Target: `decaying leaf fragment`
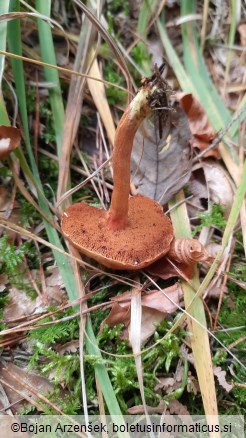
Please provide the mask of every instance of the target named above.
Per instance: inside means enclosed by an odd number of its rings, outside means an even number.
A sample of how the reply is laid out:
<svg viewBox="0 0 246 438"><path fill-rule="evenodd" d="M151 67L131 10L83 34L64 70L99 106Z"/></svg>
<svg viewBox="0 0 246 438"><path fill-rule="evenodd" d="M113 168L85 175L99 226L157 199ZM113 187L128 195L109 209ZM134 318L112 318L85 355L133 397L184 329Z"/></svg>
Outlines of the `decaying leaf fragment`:
<svg viewBox="0 0 246 438"><path fill-rule="evenodd" d="M234 189L233 184L227 172L222 165L212 159L208 159L201 164L199 163L194 166L191 179L189 184L191 193L194 195L193 200L198 205L202 205L200 201L202 199L207 199L209 203L219 204L223 209L227 218L233 204L234 196Z"/></svg>
<svg viewBox="0 0 246 438"><path fill-rule="evenodd" d="M233 385L229 384L226 380L226 371L222 370L222 368L220 367L215 367L213 368L214 374L218 380L220 385L228 392L230 392L233 387Z"/></svg>
<svg viewBox="0 0 246 438"><path fill-rule="evenodd" d="M21 140L21 136L20 131L18 128L14 127L1 125L0 128L0 159L2 159L7 158L9 154L19 146Z"/></svg>
<svg viewBox="0 0 246 438"><path fill-rule="evenodd" d="M181 238L179 239L174 239L171 245L167 256L163 257L148 267L148 272L161 278L166 279L179 276L190 278L193 276L196 263L204 261L211 262L213 259L209 254L203 245L196 239L191 239Z"/></svg>
<svg viewBox="0 0 246 438"><path fill-rule="evenodd" d="M207 114L201 105L195 97L191 94L181 93L177 93L175 96L188 117L189 125L191 131L193 135L193 139L191 139L191 145L198 148L202 151L213 141L216 136L216 133L213 128L209 121ZM217 148L208 152L205 156L213 156L220 159L220 155Z"/></svg>
<svg viewBox="0 0 246 438"><path fill-rule="evenodd" d="M43 312L44 308L39 297L37 297L33 300L23 291L14 286L9 289L8 297L9 301L8 306L5 307L4 312L4 321L14 323L19 319L24 317L24 318L34 314L39 314Z"/></svg>
<svg viewBox="0 0 246 438"><path fill-rule="evenodd" d="M182 295L182 290L181 285L178 283L170 287L164 289L163 292L159 290L154 290L147 293L142 293L142 315L141 338L141 342L145 342L155 331L156 324L162 321L169 314L177 310L177 305ZM128 329L130 322L131 292L126 292L110 299L113 303L110 314L107 317L103 322L101 328L106 324L112 327L120 323L124 324L126 329L123 332L123 339L129 339L128 334Z"/></svg>
<svg viewBox="0 0 246 438"><path fill-rule="evenodd" d="M24 398L28 397L32 399L37 409L38 409L38 405L34 402L39 402L38 393L40 393L44 395L53 392L54 387L49 381L46 377L42 377L36 374L31 373L24 370L9 362L5 367L2 364L0 367L0 377L5 383L6 381L6 386L2 383L4 387L6 393L10 404L13 404L12 409L13 413L19 412L24 408L30 407L31 403ZM9 385L20 392L23 396L23 400L19 394L7 386ZM27 387L31 387L36 393L36 396L31 390Z"/></svg>
<svg viewBox="0 0 246 438"><path fill-rule="evenodd" d="M191 148L189 142L191 137L191 133L188 124L187 117L180 108L170 114L171 119L166 124L163 131L162 139L159 138L158 128L154 124L149 121L145 121L135 136L131 159L131 168L132 180L136 187L138 193L147 196L163 205L167 203L189 180L191 172Z"/></svg>

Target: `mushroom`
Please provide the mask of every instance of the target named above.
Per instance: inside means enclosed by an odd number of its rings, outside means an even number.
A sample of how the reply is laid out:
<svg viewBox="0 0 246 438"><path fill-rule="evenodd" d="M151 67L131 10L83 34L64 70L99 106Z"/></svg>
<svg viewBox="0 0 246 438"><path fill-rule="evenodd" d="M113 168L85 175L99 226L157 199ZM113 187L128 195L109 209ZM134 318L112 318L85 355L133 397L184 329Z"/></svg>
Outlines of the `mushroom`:
<svg viewBox="0 0 246 438"><path fill-rule="evenodd" d="M161 93L166 95L166 81L156 80L154 76L143 81L143 85L124 113L118 125L115 136L113 155L113 167L114 187L109 211L96 208L85 203L77 203L67 208L63 213L61 225L65 238L71 242L80 252L106 266L113 269L121 269L134 270L144 268L165 255L168 251L173 238L173 227L168 217L163 214L162 207L156 202L140 194L129 198L130 188L130 160L134 137L139 126L146 116L155 110L159 110Z"/></svg>
<svg viewBox="0 0 246 438"><path fill-rule="evenodd" d="M1 160L9 157L10 153L14 150L19 146L21 140L21 136L20 131L18 128L9 126L0 125L0 158Z"/></svg>

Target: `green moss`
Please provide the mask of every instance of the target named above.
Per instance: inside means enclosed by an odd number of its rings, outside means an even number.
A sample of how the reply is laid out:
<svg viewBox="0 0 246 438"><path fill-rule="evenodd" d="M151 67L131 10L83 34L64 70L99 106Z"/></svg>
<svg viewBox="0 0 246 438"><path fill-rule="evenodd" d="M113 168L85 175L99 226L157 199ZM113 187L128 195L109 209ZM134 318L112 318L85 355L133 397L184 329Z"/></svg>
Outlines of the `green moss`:
<svg viewBox="0 0 246 438"><path fill-rule="evenodd" d="M226 220L224 216L223 208L219 205L214 203L211 207L210 211L203 213L198 214L198 216L201 222L201 224L195 227L192 234L195 235L204 227L214 226L220 230L224 229L226 225Z"/></svg>
<svg viewBox="0 0 246 438"><path fill-rule="evenodd" d="M131 54L135 62L141 69L144 72L145 76L150 76L151 72L151 67L150 69L151 63L152 55L149 54L147 46L143 41L141 41L132 49ZM133 74L136 79L140 79L138 74L136 78L136 72L133 72Z"/></svg>
<svg viewBox="0 0 246 438"><path fill-rule="evenodd" d="M126 15L129 15L130 10L129 7L129 2L126 0L109 0L107 3L107 9L108 13L116 14L122 12Z"/></svg>
<svg viewBox="0 0 246 438"><path fill-rule="evenodd" d="M0 240L0 274L7 274L7 282L21 290L25 291L32 299L36 298L37 294L31 283L27 278L25 264L21 264L25 255L29 267L34 268L39 266L36 265L37 259L36 251L33 242L25 242L18 246L11 242L8 235L4 235Z"/></svg>
<svg viewBox="0 0 246 438"><path fill-rule="evenodd" d="M57 342L61 343L65 343L72 339L78 339L79 335L79 327L78 318L68 319L71 315L72 317L73 313L70 309L69 311L59 313L55 316L58 321L60 318L67 319L67 320L43 327L38 328L34 330L30 333L30 339L34 339L43 344L53 345ZM42 320L42 324L46 322L53 321L52 317Z"/></svg>
<svg viewBox="0 0 246 438"><path fill-rule="evenodd" d="M121 74L117 71L117 67L115 63L113 61L109 61L105 63L104 72L104 77L105 79L113 84L118 85L124 87L124 79ZM126 92L117 88L116 88L112 85L106 87L106 94L109 105L123 104L126 102L127 94Z"/></svg>

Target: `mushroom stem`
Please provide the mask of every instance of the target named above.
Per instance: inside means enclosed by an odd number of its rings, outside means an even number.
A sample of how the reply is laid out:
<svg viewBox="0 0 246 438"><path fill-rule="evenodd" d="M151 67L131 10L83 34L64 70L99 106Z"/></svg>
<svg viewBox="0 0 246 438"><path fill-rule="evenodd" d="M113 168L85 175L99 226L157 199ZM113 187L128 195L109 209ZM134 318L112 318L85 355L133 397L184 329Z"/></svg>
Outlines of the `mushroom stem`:
<svg viewBox="0 0 246 438"><path fill-rule="evenodd" d="M114 187L112 195L111 204L107 217L107 227L114 231L123 229L127 226L128 216L128 206L130 187L130 161L134 137L139 126L144 119L152 110L149 97L151 97L152 92L156 92L156 86L152 87L148 86L143 86L127 108L120 121L116 130L113 154L113 165Z"/></svg>

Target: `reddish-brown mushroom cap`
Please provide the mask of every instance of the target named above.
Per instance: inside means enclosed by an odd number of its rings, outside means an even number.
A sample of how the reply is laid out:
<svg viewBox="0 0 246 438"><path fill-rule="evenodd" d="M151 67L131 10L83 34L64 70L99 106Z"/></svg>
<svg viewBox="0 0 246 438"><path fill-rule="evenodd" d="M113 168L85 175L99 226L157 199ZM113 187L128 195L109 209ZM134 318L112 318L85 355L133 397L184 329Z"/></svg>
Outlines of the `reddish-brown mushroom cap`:
<svg viewBox="0 0 246 438"><path fill-rule="evenodd" d="M121 269L134 270L143 268L149 265L163 256L168 252L173 236L173 228L169 219L163 213L161 206L154 201L141 195L129 198L128 224L124 229L113 231L107 226L107 220L108 212L88 205L83 203L78 203L71 206L64 212L62 220L62 228L64 235L79 251L96 260L100 263L112 269Z"/></svg>
<svg viewBox="0 0 246 438"><path fill-rule="evenodd" d="M19 145L21 140L21 136L20 131L18 128L9 126L0 125L0 159L3 159L8 157L12 151L16 149Z"/></svg>

